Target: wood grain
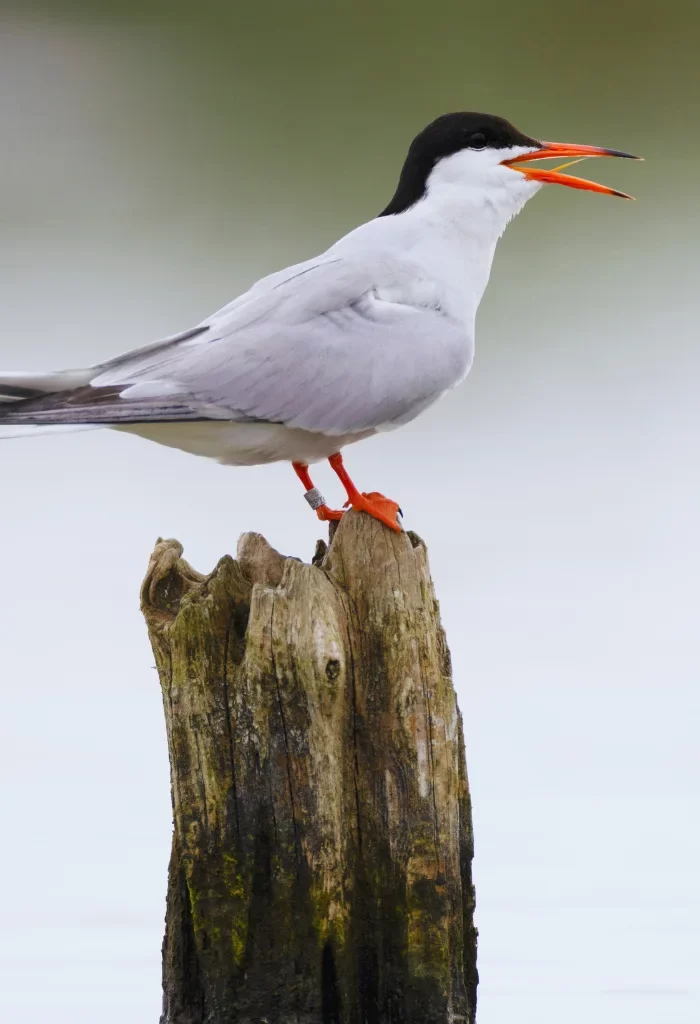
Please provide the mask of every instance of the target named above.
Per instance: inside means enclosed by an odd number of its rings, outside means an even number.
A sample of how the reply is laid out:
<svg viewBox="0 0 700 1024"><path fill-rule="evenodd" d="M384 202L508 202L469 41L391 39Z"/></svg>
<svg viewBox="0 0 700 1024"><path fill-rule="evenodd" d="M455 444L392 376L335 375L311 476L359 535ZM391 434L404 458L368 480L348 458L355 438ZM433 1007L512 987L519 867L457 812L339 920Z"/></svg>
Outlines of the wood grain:
<svg viewBox="0 0 700 1024"><path fill-rule="evenodd" d="M344 516L328 551L321 543L311 565L279 554L258 534L243 535L235 559L224 557L208 577L197 573L184 561L178 541L158 541L142 590L142 602L161 681L170 754L174 827L163 954L164 1024L382 1024L475 1021L477 975L472 878L473 837L461 718L451 678L450 660L423 543L413 534L395 534L361 512Z"/></svg>

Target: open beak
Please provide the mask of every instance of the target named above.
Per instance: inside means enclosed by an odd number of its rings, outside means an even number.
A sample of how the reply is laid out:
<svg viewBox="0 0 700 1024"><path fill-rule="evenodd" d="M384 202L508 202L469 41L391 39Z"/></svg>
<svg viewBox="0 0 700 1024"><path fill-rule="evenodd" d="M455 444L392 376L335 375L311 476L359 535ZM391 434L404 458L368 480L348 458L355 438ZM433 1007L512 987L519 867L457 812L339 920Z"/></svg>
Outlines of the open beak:
<svg viewBox="0 0 700 1024"><path fill-rule="evenodd" d="M583 145L542 142L539 150L523 154L502 162L506 166L521 172L529 179L546 183L555 183L578 189L591 191L630 199L634 198L625 193L585 179L561 173L561 169L586 158L604 156L638 160L643 159L628 153L615 150ZM557 158L573 158L570 163L566 163L554 169L522 167L517 165L530 161Z"/></svg>

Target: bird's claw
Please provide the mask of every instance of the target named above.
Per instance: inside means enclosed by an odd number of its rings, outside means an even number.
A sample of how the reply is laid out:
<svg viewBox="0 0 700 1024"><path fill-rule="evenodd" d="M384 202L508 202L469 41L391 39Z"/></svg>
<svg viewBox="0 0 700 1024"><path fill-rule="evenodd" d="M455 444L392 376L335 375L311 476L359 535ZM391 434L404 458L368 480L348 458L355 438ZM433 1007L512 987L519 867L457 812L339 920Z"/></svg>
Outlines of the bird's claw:
<svg viewBox="0 0 700 1024"><path fill-rule="evenodd" d="M378 492L358 493L346 500L345 507L351 507L357 511L364 511L396 532L404 532L402 526L397 520L397 516L403 514L397 503Z"/></svg>
<svg viewBox="0 0 700 1024"><path fill-rule="evenodd" d="M319 520L324 521L340 521L345 513L341 510L334 510L326 505L321 505L316 509L316 513Z"/></svg>

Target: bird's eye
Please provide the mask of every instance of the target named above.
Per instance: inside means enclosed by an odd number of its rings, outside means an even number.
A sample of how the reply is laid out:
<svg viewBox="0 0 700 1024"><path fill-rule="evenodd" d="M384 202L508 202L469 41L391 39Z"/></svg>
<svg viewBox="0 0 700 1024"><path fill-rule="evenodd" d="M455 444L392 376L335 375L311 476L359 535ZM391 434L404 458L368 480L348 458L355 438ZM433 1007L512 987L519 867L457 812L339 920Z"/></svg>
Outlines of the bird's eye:
<svg viewBox="0 0 700 1024"><path fill-rule="evenodd" d="M480 132L472 134L469 141L469 147L476 150L483 150L486 145L486 138L484 134Z"/></svg>

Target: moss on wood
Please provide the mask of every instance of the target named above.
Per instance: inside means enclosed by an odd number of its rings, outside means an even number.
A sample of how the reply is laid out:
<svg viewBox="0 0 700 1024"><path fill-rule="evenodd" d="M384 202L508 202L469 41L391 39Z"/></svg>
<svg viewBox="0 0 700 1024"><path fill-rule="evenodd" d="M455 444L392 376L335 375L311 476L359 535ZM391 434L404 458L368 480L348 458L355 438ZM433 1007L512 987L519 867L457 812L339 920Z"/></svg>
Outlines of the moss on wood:
<svg viewBox="0 0 700 1024"><path fill-rule="evenodd" d="M177 541L158 541L142 590L142 601L161 681L170 754L174 827L163 954L164 1024L425 1024L474 1020L476 997L476 938L471 870L473 839L461 720L450 676L450 660L422 542L413 534L395 535L363 514L348 513L327 549L319 545L312 566L279 554L255 533L242 536L236 560L224 557L208 577L187 566Z"/></svg>

